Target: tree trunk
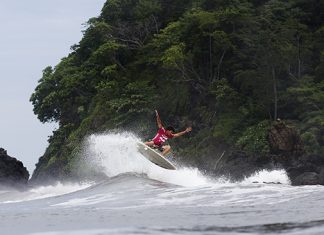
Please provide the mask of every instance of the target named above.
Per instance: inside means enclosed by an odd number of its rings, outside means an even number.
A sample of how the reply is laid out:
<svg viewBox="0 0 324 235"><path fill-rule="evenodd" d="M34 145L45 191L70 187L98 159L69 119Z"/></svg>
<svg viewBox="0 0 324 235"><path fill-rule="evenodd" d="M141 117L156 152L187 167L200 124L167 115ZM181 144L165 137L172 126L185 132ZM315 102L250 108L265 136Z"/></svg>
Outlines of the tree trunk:
<svg viewBox="0 0 324 235"><path fill-rule="evenodd" d="M220 78L220 71L222 62L226 52L226 50L224 50L219 61L217 68L217 75L216 79L219 80ZM215 75L214 78L213 80L215 80Z"/></svg>
<svg viewBox="0 0 324 235"><path fill-rule="evenodd" d="M301 47L300 43L301 39L301 36L298 36L297 40L298 42L298 79L302 78L301 77Z"/></svg>
<svg viewBox="0 0 324 235"><path fill-rule="evenodd" d="M210 34L209 39L209 67L210 65L209 72L210 70L209 75L209 81L212 81L213 79L213 68L212 53L212 38Z"/></svg>
<svg viewBox="0 0 324 235"><path fill-rule="evenodd" d="M278 100L277 85L275 74L275 69L276 68L272 67L272 73L273 83L274 99L274 120L277 120L277 114Z"/></svg>

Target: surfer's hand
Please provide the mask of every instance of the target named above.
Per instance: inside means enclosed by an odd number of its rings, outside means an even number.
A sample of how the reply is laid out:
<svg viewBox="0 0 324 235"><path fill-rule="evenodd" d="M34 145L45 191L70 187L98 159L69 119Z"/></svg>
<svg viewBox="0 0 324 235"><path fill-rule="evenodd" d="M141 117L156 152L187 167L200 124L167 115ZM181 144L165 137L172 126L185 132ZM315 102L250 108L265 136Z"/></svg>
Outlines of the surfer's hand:
<svg viewBox="0 0 324 235"><path fill-rule="evenodd" d="M156 116L159 116L158 111L156 109L155 112Z"/></svg>
<svg viewBox="0 0 324 235"><path fill-rule="evenodd" d="M191 131L192 131L192 127L188 127L187 129L186 127L186 131L187 133Z"/></svg>

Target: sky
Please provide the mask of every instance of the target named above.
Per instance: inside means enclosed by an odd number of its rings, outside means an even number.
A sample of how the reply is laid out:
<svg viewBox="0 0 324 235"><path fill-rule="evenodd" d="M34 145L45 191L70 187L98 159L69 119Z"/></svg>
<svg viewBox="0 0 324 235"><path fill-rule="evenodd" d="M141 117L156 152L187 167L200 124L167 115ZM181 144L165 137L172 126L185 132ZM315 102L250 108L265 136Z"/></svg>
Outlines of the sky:
<svg viewBox="0 0 324 235"><path fill-rule="evenodd" d="M14 157L23 162L27 168L31 175L39 158L43 154L48 144L47 140L57 126L57 123L42 124L33 113L33 107L29 99L42 75L42 71L45 67L57 65L61 59L69 54L71 46L78 43L82 37L82 32L85 28L84 24L91 18L99 15L105 0L30 0L26 1L18 0L0 0L0 117L0 148L6 149L9 156Z"/></svg>

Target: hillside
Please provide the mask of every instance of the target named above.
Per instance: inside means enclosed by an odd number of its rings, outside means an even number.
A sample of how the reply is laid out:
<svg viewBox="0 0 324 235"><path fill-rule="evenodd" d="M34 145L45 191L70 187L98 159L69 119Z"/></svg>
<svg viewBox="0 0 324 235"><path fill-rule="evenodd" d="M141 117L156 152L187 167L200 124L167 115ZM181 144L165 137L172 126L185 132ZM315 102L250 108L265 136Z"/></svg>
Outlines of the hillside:
<svg viewBox="0 0 324 235"><path fill-rule="evenodd" d="M321 154L324 150L324 27L320 1L312 0L185 0L107 0L99 17L90 19L81 41L71 47L71 52L57 66L45 68L41 79L30 99L34 107L34 112L41 122L57 122L59 127L49 139L49 147L39 160L32 180L75 177L74 164L78 159L84 137L90 134L109 130L133 132L145 139L153 136L156 129L153 109L158 109L165 124L172 124L178 131L189 125L193 127L193 133L173 142L175 153L188 164L202 166L217 161L223 151L239 150L252 156L270 154L268 131L273 121L279 118L299 131L306 154Z"/></svg>

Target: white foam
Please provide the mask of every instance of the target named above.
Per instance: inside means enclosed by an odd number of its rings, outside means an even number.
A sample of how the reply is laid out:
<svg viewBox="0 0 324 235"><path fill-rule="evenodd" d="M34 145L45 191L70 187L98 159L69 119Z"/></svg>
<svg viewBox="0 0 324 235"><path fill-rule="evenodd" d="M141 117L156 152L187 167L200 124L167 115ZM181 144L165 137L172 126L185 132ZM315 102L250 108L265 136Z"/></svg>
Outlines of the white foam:
<svg viewBox="0 0 324 235"><path fill-rule="evenodd" d="M185 186L197 186L206 184L210 181L200 173L198 169L194 168L182 168L175 171L171 170L167 170L157 166L142 156L137 149L137 142L140 141L137 137L129 133L121 133L117 134L107 133L109 134L92 135L88 138L86 146L86 162L96 165L92 168L103 171L107 176L112 177L124 173L132 172L133 173L146 174L149 178L160 181Z"/></svg>
<svg viewBox="0 0 324 235"><path fill-rule="evenodd" d="M4 203L11 203L41 199L46 198L63 195L78 191L89 187L93 184L89 183L65 183L57 182L57 183L53 185L36 187L24 192L17 192L16 198L12 200L8 200L1 202Z"/></svg>
<svg viewBox="0 0 324 235"><path fill-rule="evenodd" d="M89 183L64 183L58 182L54 185L44 186L34 188L30 190L31 193L35 193L33 194L36 195L37 199L42 198L57 196L66 194L81 190L89 187L93 184Z"/></svg>
<svg viewBox="0 0 324 235"><path fill-rule="evenodd" d="M262 170L249 177L245 179L242 183L256 183L254 182L263 183L276 183L287 184L287 185L291 183L288 176L287 175L286 171L282 169L283 170Z"/></svg>
<svg viewBox="0 0 324 235"><path fill-rule="evenodd" d="M150 178L156 180L169 183L188 187L192 187L208 185L222 185L230 183L225 179L211 180L205 176L196 168L180 168L176 171L164 169L153 164L139 153L137 149L137 143L141 140L131 133L123 132L125 133L117 133L95 134L88 137L85 146L84 158L86 161L82 164L92 165L92 168L107 175L109 178L120 174L132 172L131 173L145 174ZM241 184L261 183L265 182L270 183L279 183L289 185L290 181L285 171L283 170L275 170L271 171L267 170L263 170L258 172L242 181Z"/></svg>

